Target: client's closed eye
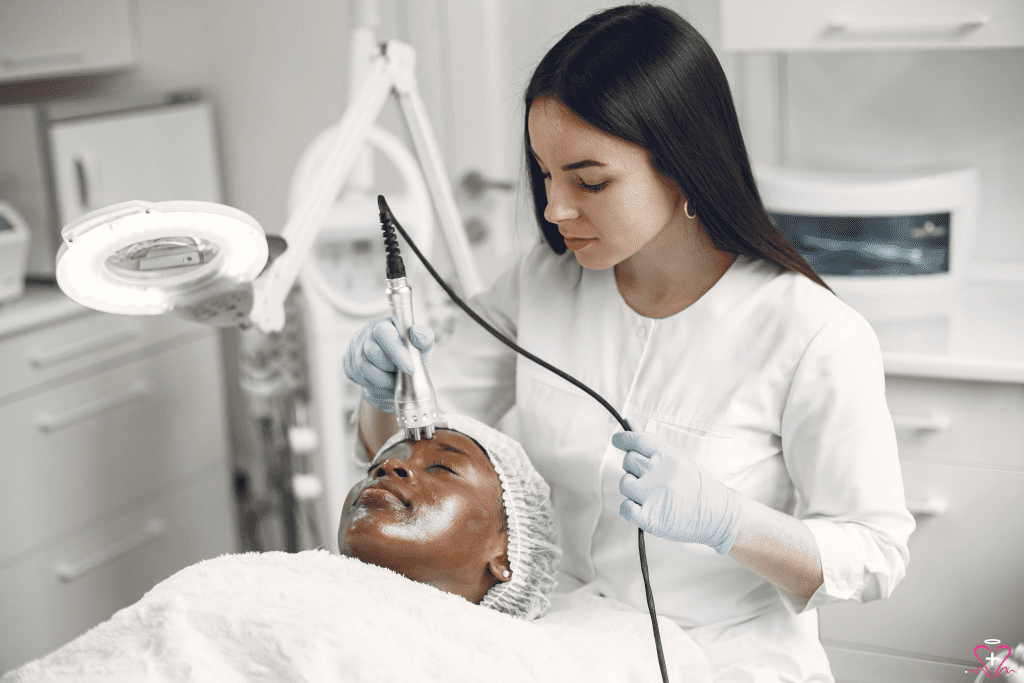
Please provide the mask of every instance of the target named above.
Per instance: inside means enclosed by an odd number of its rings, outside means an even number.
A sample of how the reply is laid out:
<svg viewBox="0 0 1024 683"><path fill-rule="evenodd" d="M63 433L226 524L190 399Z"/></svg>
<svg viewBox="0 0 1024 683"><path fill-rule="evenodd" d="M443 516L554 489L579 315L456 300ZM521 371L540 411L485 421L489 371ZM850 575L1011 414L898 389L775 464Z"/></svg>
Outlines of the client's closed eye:
<svg viewBox="0 0 1024 683"><path fill-rule="evenodd" d="M430 466L431 468L435 467L439 467L457 475L458 473L450 466L445 463L440 461L435 461Z"/></svg>

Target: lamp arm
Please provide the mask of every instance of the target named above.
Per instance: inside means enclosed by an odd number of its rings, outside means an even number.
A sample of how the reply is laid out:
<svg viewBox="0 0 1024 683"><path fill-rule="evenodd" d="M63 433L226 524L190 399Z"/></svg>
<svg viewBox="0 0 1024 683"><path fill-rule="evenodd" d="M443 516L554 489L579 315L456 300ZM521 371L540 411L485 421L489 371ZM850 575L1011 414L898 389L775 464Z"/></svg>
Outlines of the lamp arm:
<svg viewBox="0 0 1024 683"><path fill-rule="evenodd" d="M313 188L288 219L281 236L287 243L287 250L279 257L253 282L254 302L249 319L264 332L280 331L284 325L284 302L297 277L303 262L338 193L349 175L370 130L394 86L394 71L392 62L383 54L373 60L364 83L346 111L339 125L339 132L313 184Z"/></svg>
<svg viewBox="0 0 1024 683"><path fill-rule="evenodd" d="M400 41L391 40L372 62L370 70L342 119L338 133L311 191L293 213L280 234L287 243L287 249L253 283L255 298L250 318L264 333L278 331L284 327L284 302L328 212L349 174L372 126L391 92L396 91L435 209L438 214L466 298L482 290L481 280L473 258L445 168L416 85L414 48Z"/></svg>

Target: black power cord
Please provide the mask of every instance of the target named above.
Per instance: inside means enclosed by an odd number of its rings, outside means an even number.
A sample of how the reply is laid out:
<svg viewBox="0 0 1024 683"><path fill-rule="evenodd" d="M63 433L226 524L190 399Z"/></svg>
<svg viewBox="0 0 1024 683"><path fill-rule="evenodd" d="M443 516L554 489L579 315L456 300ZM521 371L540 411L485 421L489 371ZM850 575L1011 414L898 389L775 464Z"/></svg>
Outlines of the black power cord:
<svg viewBox="0 0 1024 683"><path fill-rule="evenodd" d="M510 348L573 384L594 398L612 414L625 431L633 431L630 424L602 397L591 389L566 373L551 365L518 346L486 322L464 303L436 272L392 214L383 195L378 195L378 206L380 210L380 223L385 227L385 238L390 237L388 253L392 253L394 245L393 233L388 236L388 231L392 226L397 229L433 277L455 303L459 306L474 320L486 330ZM668 683L668 676L649 576L643 530L638 528L638 546L641 568L660 669L663 682Z"/></svg>

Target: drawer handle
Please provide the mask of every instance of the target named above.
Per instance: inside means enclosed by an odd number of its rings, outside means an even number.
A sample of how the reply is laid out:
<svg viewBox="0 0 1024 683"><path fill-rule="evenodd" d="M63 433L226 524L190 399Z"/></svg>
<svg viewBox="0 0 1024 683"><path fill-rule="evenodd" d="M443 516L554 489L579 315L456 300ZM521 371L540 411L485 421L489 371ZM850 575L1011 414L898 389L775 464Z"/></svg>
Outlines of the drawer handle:
<svg viewBox="0 0 1024 683"><path fill-rule="evenodd" d="M947 511L949 505L947 500L939 496L929 496L924 499L906 499L906 508L915 516L941 516Z"/></svg>
<svg viewBox="0 0 1024 683"><path fill-rule="evenodd" d="M140 327L132 326L108 331L93 337L76 341L56 348L35 351L27 354L32 367L41 368L61 363L91 353L105 349L111 345L128 342L137 338L141 335Z"/></svg>
<svg viewBox="0 0 1024 683"><path fill-rule="evenodd" d="M855 34L926 32L945 33L977 29L988 23L989 18L983 15L969 16L923 16L891 17L838 15L832 18L827 27L828 31Z"/></svg>
<svg viewBox="0 0 1024 683"><path fill-rule="evenodd" d="M42 432L47 433L54 432L76 423L96 416L134 402L150 393L150 387L144 381L135 383L130 389L114 394L109 394L87 404L56 414L40 413L36 419L37 428Z"/></svg>
<svg viewBox="0 0 1024 683"><path fill-rule="evenodd" d="M59 580L66 582L71 582L99 567L135 549L152 541L166 532L166 525L164 520L154 518L148 520L143 528L137 530L116 541L108 546L77 562L65 561L57 562L54 566L54 571Z"/></svg>
<svg viewBox="0 0 1024 683"><path fill-rule="evenodd" d="M924 431L943 431L949 428L952 422L949 416L940 412L936 412L926 416L894 414L891 415L894 426L898 428L903 428Z"/></svg>

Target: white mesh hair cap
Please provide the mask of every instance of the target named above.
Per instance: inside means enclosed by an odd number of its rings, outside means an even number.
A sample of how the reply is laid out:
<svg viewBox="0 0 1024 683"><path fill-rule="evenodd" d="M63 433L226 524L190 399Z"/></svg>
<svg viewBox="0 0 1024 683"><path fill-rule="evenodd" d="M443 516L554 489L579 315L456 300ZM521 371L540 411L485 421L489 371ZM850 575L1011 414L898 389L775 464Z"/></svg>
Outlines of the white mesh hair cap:
<svg viewBox="0 0 1024 683"><path fill-rule="evenodd" d="M530 619L538 617L550 604L549 596L554 591L556 567L561 554L557 541L549 487L534 467L520 444L509 436L483 423L464 415L443 415L434 426L459 432L473 439L485 450L500 480L508 531L508 557L511 567L511 580L499 582L484 595L480 605L514 616ZM403 429L386 440L378 453L406 439Z"/></svg>

